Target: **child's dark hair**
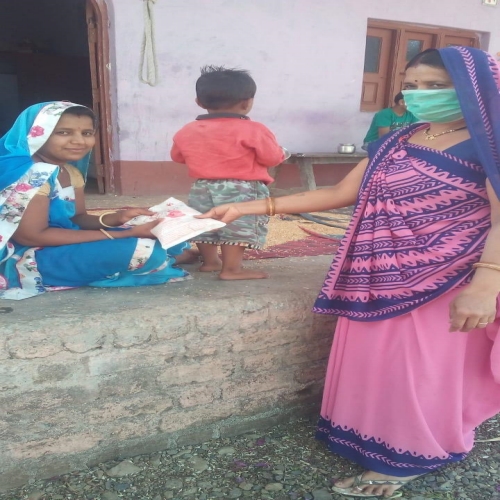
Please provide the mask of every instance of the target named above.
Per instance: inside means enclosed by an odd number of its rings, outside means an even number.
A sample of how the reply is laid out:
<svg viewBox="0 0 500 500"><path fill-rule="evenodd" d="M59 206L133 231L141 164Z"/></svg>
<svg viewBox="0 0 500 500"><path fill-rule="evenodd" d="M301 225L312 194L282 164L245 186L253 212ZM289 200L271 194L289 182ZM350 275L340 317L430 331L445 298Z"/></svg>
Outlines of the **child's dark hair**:
<svg viewBox="0 0 500 500"><path fill-rule="evenodd" d="M98 126L98 120L95 114L91 109L84 106L73 106L66 109L62 114L68 114L80 117L81 116L89 116L92 120L94 130L97 130Z"/></svg>
<svg viewBox="0 0 500 500"><path fill-rule="evenodd" d="M415 56L406 64L405 70L411 67L415 67L421 64L429 66L446 70L446 68L439 52L437 49L426 49Z"/></svg>
<svg viewBox="0 0 500 500"><path fill-rule="evenodd" d="M397 93L394 98L394 103L397 104L398 104L400 100L404 100L404 96L402 92Z"/></svg>
<svg viewBox="0 0 500 500"><path fill-rule="evenodd" d="M240 102L254 97L256 92L256 84L250 75L248 71L236 69L228 69L221 66L215 66L209 65L201 68L201 74L196 83L196 92L197 98L201 106L207 109L214 109L214 110L232 107Z"/></svg>

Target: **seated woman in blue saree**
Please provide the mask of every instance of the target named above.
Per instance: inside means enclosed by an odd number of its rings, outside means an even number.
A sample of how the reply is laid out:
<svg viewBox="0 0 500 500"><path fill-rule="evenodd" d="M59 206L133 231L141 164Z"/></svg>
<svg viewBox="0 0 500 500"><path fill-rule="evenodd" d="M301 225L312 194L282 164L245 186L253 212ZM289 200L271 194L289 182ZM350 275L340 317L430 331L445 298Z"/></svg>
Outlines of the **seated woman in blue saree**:
<svg viewBox="0 0 500 500"><path fill-rule="evenodd" d="M188 273L175 265L187 260L189 244L183 243L164 251L151 232L156 222L124 229L120 227L135 216L152 214L148 209L136 208L107 213L101 217L87 214L84 197L84 185L91 151L95 143L96 118L90 109L70 102L54 102L34 105L25 110L18 118L10 131L0 139L0 298L19 300L53 290L83 286L110 287L150 285L189 279Z"/></svg>

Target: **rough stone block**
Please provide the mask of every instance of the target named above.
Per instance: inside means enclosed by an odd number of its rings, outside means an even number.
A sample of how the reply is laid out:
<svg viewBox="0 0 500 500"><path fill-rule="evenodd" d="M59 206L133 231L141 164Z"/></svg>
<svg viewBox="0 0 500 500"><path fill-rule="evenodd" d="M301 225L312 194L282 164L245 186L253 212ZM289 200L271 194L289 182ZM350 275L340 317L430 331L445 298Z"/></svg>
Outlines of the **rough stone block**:
<svg viewBox="0 0 500 500"><path fill-rule="evenodd" d="M86 353L94 350L101 349L106 342L108 333L96 328L96 325L86 325L88 326L82 325L82 330L78 329L72 329L65 332L61 339L63 345L65 349L73 353ZM85 331L84 335L81 334Z"/></svg>
<svg viewBox="0 0 500 500"><path fill-rule="evenodd" d="M215 399L219 398L221 393L220 389L211 385L205 385L203 386L197 386L193 387L189 386L185 386L182 391L179 401L181 407L186 408L213 403Z"/></svg>
<svg viewBox="0 0 500 500"><path fill-rule="evenodd" d="M309 361L313 361L326 358L329 354L331 343L331 338L318 338L308 342L304 341L298 342L290 346L287 355L288 359L292 359L297 363L301 363Z"/></svg>
<svg viewBox="0 0 500 500"><path fill-rule="evenodd" d="M106 290L85 288L46 295L15 303L6 323L0 323L0 430L2 437L0 452L0 490L13 488L30 481L76 470L110 459L122 459L135 455L267 427L292 416L318 411L324 366L332 335L332 318L312 316L311 307L330 257L315 257L304 259L282 259L278 264L260 261L259 268L272 267L273 279L235 282L217 281L207 273L199 273L196 280L162 286Z"/></svg>
<svg viewBox="0 0 500 500"><path fill-rule="evenodd" d="M243 366L246 371L253 372L251 371L262 372L274 370L287 363L287 352L286 347L280 347L275 347L272 351L264 350L256 352L244 357L243 362Z"/></svg>
<svg viewBox="0 0 500 500"><path fill-rule="evenodd" d="M296 372L295 379L298 383L303 384L308 384L312 382L321 382L324 380L327 364L327 358L323 362L317 363L313 365L307 365L302 369Z"/></svg>
<svg viewBox="0 0 500 500"><path fill-rule="evenodd" d="M196 427L184 430L180 432L176 440L176 444L180 447L186 445L198 444L206 442L218 436L218 432L215 427L215 425L209 425L211 426Z"/></svg>
<svg viewBox="0 0 500 500"><path fill-rule="evenodd" d="M250 395L272 391L276 391L279 389L289 389L293 386L294 382L283 373L268 373L260 375L255 375L246 377L242 380L236 381L225 382L221 385L222 391L222 397L224 401L232 400L245 399Z"/></svg>
<svg viewBox="0 0 500 500"><path fill-rule="evenodd" d="M227 361L216 359L205 359L199 363L191 362L182 364L166 366L158 378L158 383L164 386L187 385L193 383L198 383L210 381L216 381L227 378L235 368L235 363L231 361Z"/></svg>
<svg viewBox="0 0 500 500"><path fill-rule="evenodd" d="M239 408L237 402L218 402L218 404L213 406L207 405L203 407L197 407L193 409L176 411L171 411L165 414L159 428L163 432L175 432L193 426L198 426L202 422L206 425L224 419L237 412Z"/></svg>
<svg viewBox="0 0 500 500"><path fill-rule="evenodd" d="M117 422L121 419L128 419L135 418L139 421L147 415L157 415L170 409L174 406L172 399L165 397L158 393L142 392L133 395L127 399L115 401L99 402L94 403L91 407L87 407L87 411L84 417L87 424L91 426L108 426L115 427Z"/></svg>
<svg viewBox="0 0 500 500"><path fill-rule="evenodd" d="M64 346L58 336L54 335L53 331L38 331L34 326L32 330L24 331L15 331L9 335L6 341L6 349L10 358L25 359L45 358L56 354L64 350Z"/></svg>
<svg viewBox="0 0 500 500"><path fill-rule="evenodd" d="M296 341L300 339L303 332L300 323L291 321L287 328L286 334L283 333L283 327L276 327L272 329L258 330L254 332L241 332L237 334L233 334L230 339L232 343L232 351L236 353L268 349L273 349L277 346L285 345Z"/></svg>
<svg viewBox="0 0 500 500"><path fill-rule="evenodd" d="M50 455L59 455L79 453L84 452L92 448L102 439L102 435L96 432L87 432L82 434L62 436L58 438L47 439L36 441L28 441L21 443L13 443L7 448L12 460L38 459Z"/></svg>
<svg viewBox="0 0 500 500"><path fill-rule="evenodd" d="M299 407L290 406L281 408L277 410L273 410L256 414L249 413L245 417L236 419L232 418L225 421L220 424L219 429L220 437L223 438L244 434L251 431L263 431L273 426L287 422L292 418L296 418L298 414L303 415L303 410ZM310 413L309 410L305 413Z"/></svg>

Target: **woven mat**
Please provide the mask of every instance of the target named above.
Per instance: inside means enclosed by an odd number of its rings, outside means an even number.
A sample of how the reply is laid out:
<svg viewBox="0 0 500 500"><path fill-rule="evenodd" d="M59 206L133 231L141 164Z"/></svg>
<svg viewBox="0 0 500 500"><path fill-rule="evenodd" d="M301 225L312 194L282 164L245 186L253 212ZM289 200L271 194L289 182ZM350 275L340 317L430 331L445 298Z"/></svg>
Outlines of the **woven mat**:
<svg viewBox="0 0 500 500"><path fill-rule="evenodd" d="M262 250L247 250L244 255L245 260L253 260L275 258L298 257L308 256L331 255L335 254L339 246L340 240L336 240L332 239L313 236L309 236L304 239L292 241L268 247Z"/></svg>

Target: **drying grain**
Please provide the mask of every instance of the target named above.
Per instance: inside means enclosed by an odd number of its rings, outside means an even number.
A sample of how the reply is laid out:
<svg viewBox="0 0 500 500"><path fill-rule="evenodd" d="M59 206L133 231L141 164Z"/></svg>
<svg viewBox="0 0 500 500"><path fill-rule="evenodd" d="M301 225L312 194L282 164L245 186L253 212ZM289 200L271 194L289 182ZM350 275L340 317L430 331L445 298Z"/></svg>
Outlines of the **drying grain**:
<svg viewBox="0 0 500 500"><path fill-rule="evenodd" d="M345 233L345 229L338 228L312 222L304 219L299 216L275 216L270 219L269 227L269 231L266 244L266 248L272 246L288 242L307 238L310 235L304 230L309 230L319 234L341 236ZM326 213L313 213L310 215L325 216L333 220L330 221L341 226L347 227L350 219L350 214Z"/></svg>

